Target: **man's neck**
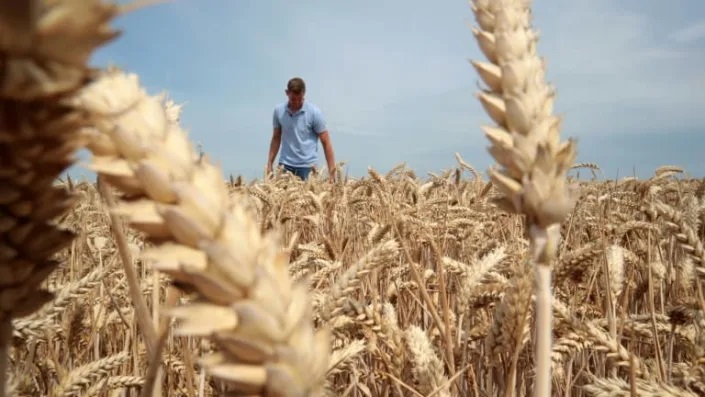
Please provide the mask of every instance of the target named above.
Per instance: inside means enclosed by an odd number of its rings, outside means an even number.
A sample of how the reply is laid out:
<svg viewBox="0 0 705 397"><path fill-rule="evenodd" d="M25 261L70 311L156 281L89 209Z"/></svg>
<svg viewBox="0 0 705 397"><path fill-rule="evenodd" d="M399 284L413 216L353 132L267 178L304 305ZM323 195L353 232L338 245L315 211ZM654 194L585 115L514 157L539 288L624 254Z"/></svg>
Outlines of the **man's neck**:
<svg viewBox="0 0 705 397"><path fill-rule="evenodd" d="M287 103L287 105L288 109L292 112L296 112L303 108L303 104L296 108L292 107L293 106L289 103Z"/></svg>

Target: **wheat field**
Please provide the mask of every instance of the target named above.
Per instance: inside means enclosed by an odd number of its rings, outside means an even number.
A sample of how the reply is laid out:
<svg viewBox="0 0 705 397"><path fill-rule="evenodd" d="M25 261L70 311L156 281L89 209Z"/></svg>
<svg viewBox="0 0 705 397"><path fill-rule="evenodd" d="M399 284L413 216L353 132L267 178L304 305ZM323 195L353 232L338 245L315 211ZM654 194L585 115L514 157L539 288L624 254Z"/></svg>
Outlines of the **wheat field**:
<svg viewBox="0 0 705 397"><path fill-rule="evenodd" d="M479 121L497 165L483 174L457 152L457 166L422 178L404 163L384 172L371 167L364 178L347 178L339 167L335 184L319 171L306 183L280 171L260 181L226 176L211 158L196 151L180 124L181 107L163 94L146 93L136 73L116 69L96 70L86 65L92 51L120 36L110 26L112 19L146 4L115 5L94 0L0 1L0 49L3 53L0 95L0 396L367 396L705 396L705 300L701 289L705 268L705 180L690 179L679 166L662 166L648 179L600 180L598 165L576 163L577 143L560 140L560 119L552 114L555 91L544 79L544 65L537 51L529 0L473 1L470 5L478 26L471 31L487 60L471 63L487 87L476 96L492 122ZM92 154L84 166L98 175L95 182L61 177L82 147Z"/></svg>

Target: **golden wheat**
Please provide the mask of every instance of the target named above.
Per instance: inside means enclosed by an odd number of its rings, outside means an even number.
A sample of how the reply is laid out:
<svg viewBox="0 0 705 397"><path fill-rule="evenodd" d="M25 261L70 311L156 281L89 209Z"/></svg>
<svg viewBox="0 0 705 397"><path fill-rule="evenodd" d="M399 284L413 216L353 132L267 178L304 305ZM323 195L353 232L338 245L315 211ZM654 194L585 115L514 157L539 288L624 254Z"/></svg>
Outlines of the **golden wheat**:
<svg viewBox="0 0 705 397"><path fill-rule="evenodd" d="M544 64L536 52L538 37L531 27L531 0L473 0L472 8L480 28L473 29L480 48L490 62L472 62L488 89L477 96L497 127L483 127L492 144L489 151L503 170L489 172L492 181L503 194L495 202L509 212L525 214L527 222L527 233L531 238L532 260L536 266L537 293L536 352L537 375L534 392L536 396L547 397L551 395L550 370L551 331L551 270L559 242L559 226L572 210L577 198L577 190L567 184L566 173L572 167L576 156L574 141L559 142L560 119L552 114L554 95L552 88L544 81ZM514 375L510 374L510 382L514 383Z"/></svg>
<svg viewBox="0 0 705 397"><path fill-rule="evenodd" d="M236 393L290 396L303 396L320 386L327 367L329 344L327 330L314 332L306 283L292 283L286 266L287 261L274 234L261 235L256 223L236 200L231 200L219 170L196 154L178 124L178 109L145 94L135 76L115 71L107 73L83 92L76 100L96 116L94 138L89 147L95 154L90 167L124 194L113 212L125 216L132 227L144 233L155 246L142 253L142 258L153 262L154 268L171 276L184 290L197 292L191 303L167 311L180 322L175 331L179 335L208 336L217 346L219 351L200 360L209 373L227 381Z"/></svg>
<svg viewBox="0 0 705 397"><path fill-rule="evenodd" d="M0 302L18 297L3 313L10 345L6 392L21 396L185 395L338 396L475 396L584 395L705 395L705 304L701 293L705 262L705 181L685 180L681 167L661 166L649 180L579 181L565 177L570 168L600 169L595 163L573 164L574 144L558 142L558 121L551 113L552 92L545 83L529 20L529 1L476 1L472 4L480 29L474 32L490 63L473 62L489 89L479 99L498 126L484 128L493 145L490 151L504 170L491 170L489 182L457 153L458 167L420 179L402 163L385 173L369 168L367 177L350 181L339 172L335 185L316 172L307 183L279 171L265 181L226 180L219 169L194 149L179 125L180 107L162 96L147 95L137 76L112 69L91 73L82 65L91 50L115 35L104 23L121 11L115 6L64 0L20 6L0 1L1 49L8 54L35 52L32 62L7 55L3 78L1 156L12 161L1 178L0 229L12 239L0 239L1 255L22 248L23 261L3 257ZM99 175L98 183L53 180L71 161L71 154L83 143L94 154L87 165ZM544 283L533 295L531 263L555 267L554 285ZM555 342L528 334L532 326L554 335ZM65 45L73 45L80 56L57 59ZM17 318L24 298L27 317ZM51 44L27 37L52 37ZM26 217L29 202L35 217Z"/></svg>
<svg viewBox="0 0 705 397"><path fill-rule="evenodd" d="M421 201L408 194L409 182L404 171L387 178L385 189L394 202L371 199L355 180L344 184L344 191L318 181L306 186L281 174L265 184L224 185L231 197L245 200L257 220L267 217L282 230L282 252L297 237L290 250L291 274L305 272L300 281L310 281L314 323L331 327L333 352L326 370L326 389L330 395L341 395L347 390L369 390L372 395L414 395L412 391L432 390L453 395L476 395L476 390L504 396L512 356L517 353L515 393L521 396L531 395L534 369L530 351L536 346L532 338L514 339L500 355L491 355L492 325L503 315L507 330L523 318L516 312L507 318L516 286L530 252L518 216L492 210L488 200L498 193L493 187L484 199L478 199L482 188L472 179L438 187ZM696 289L701 276L689 245L680 245L669 221L646 215L639 206L614 209L614 199L650 182L637 182L618 188L596 182L585 189L611 198L594 202L584 197L562 228L566 237L558 255L557 268L574 268L555 284L556 342L552 351L552 381L557 393L596 394L609 379L621 379L629 385L632 375L646 386L658 384L705 396L705 376L699 339L704 335ZM135 318L135 312L117 247L111 237L110 221L95 185L82 183L71 188L80 200L62 224L75 230L87 230L59 256L68 263L48 279L48 290L57 291L57 298L32 317L16 320L12 365L13 383L19 395L51 395L70 378L69 374L106 357L130 351L130 362L77 385L86 393L100 387L141 388L149 365L149 354ZM170 335L164 347L162 393L218 395L219 384L199 367L197 358L218 352L217 347L203 339ZM413 326L423 330L443 369L424 373L406 338ZM152 264L136 258L134 264L140 277L140 292L152 310L155 285L162 306L170 278L160 277L154 285ZM432 254L431 241L442 249L455 368L449 367L439 284L439 260ZM675 209L692 200L703 203L703 196L695 196L700 181L665 179L660 186L678 187L684 196L657 195L653 197ZM288 214L270 214L267 202L274 204L287 199L292 189L304 197L309 192L327 192L317 204L310 200ZM378 241L367 237L381 226L392 208L408 208L407 214L418 221L389 231ZM615 283L614 250L623 252L621 292ZM325 212L338 210L338 220L325 216L313 227L305 217L318 213L320 204ZM128 243L136 253L145 242L142 234L127 233ZM326 252L326 241L335 248L348 241L333 263ZM454 197L457 188L467 189L469 193L450 205L439 198ZM374 251L397 243L397 250L379 252L387 259L376 263ZM420 284L412 273L404 248L421 271ZM607 222L620 232L599 238ZM140 382L120 384L119 376L138 377ZM434 235L422 231L445 217L449 220L434 227ZM266 195L263 199L247 191L257 185ZM433 310L437 310L443 332L436 329ZM614 296L612 310L605 305L607 294ZM157 246L147 240L143 254ZM450 222L462 218L472 219L472 224ZM615 335L607 313L614 312ZM705 231L700 226L696 233L701 242ZM616 367L616 378L604 370ZM421 295L422 288L428 292L428 303ZM426 182L414 180L417 189Z"/></svg>
<svg viewBox="0 0 705 397"><path fill-rule="evenodd" d="M75 235L54 223L72 204L72 198L66 190L54 186L54 179L74 162L73 155L81 145L81 127L85 125L84 111L65 103L66 99L85 86L92 73L86 62L96 48L115 38L117 33L107 25L120 11L115 5L105 5L93 0L83 2L71 1L44 2L36 0L18 1L0 1L0 56L2 60L2 77L0 85L0 207L0 277L0 396L5 395L8 352L12 331L12 320L33 313L54 296L40 286L59 264L54 258L54 254L68 245Z"/></svg>

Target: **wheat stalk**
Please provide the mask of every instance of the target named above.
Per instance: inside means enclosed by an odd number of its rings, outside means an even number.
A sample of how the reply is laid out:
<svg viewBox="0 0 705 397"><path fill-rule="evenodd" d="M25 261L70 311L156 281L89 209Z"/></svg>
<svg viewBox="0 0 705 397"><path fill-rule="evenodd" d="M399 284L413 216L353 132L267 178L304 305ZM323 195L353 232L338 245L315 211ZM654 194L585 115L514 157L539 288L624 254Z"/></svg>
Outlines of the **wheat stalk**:
<svg viewBox="0 0 705 397"><path fill-rule="evenodd" d="M534 396L551 396L551 331L552 327L551 300L551 265L555 257L560 236L559 225L574 207L578 194L567 185L565 175L572 165L576 156L574 141L559 142L560 119L552 114L553 108L554 92L544 80L544 64L536 52L537 36L531 27L531 0L474 0L472 8L480 28L473 30L480 48L490 62L471 62L489 89L478 94L479 100L496 125L483 127L486 135L491 142L490 153L503 169L489 171L492 182L502 194L495 202L509 212L525 215L537 280L536 291L537 302L536 347L537 377L534 386Z"/></svg>
<svg viewBox="0 0 705 397"><path fill-rule="evenodd" d="M305 396L321 386L328 368L329 350L329 333L328 329L314 330L306 282L292 283L288 276L287 260L275 233L260 234L258 225L241 203L229 197L221 171L195 153L186 135L178 125L178 108L169 102L162 104L161 98L148 96L140 86L137 76L111 70L85 90L77 101L95 116L94 139L88 146L94 155L89 167L124 194L114 210L116 214L124 216L132 227L146 234L156 246L145 251L142 258L152 262L154 268L173 277L178 286L196 294L192 303L167 311L179 321L175 334L208 337L218 346L218 352L201 359L200 363L210 374L227 382L234 392L252 395Z"/></svg>
<svg viewBox="0 0 705 397"><path fill-rule="evenodd" d="M9 344L12 333L12 320L32 314L53 298L53 294L39 287L60 263L53 256L73 240L75 234L53 223L72 205L73 198L65 189L54 185L54 180L74 162L73 155L82 144L81 128L85 123L83 111L63 101L85 85L93 72L86 64L94 49L118 36L107 24L120 12L117 6L102 4L95 0L78 1L0 0L0 57L2 61L0 82L0 212L0 263L0 396L4 396Z"/></svg>
<svg viewBox="0 0 705 397"><path fill-rule="evenodd" d="M551 115L552 93L543 80L543 66L535 53L536 37L529 27L529 1L476 0L472 6L481 29L473 31L490 62L472 62L489 88L478 97L497 125L484 128L492 144L491 153L504 170L492 170L489 184L457 153L458 166L421 179L402 164L385 173L370 167L365 178L328 185L322 176L303 182L281 173L262 183L224 177L200 150L195 151L179 125L179 105L144 93L136 76L111 69L98 74L83 65L93 49L115 35L106 22L140 3L121 8L93 1L65 0L14 2L0 0L0 64L3 75L0 102L0 318L16 328L9 355L9 335L3 342L2 378L1 395L114 395L136 387L141 395L232 396L387 395L506 395L705 395L703 279L704 182L682 179L680 166L661 166L648 181L584 182L580 202L564 180L566 170L597 164L573 164L574 144L558 142L558 118ZM94 155L88 166L99 174L99 184L53 181L85 143ZM527 257L538 267L537 311L531 311L532 275L525 272ZM566 237L558 251L557 226L568 217ZM551 348L554 376L546 369L545 348ZM537 316L537 338L528 339L528 325ZM527 229L518 218L496 209L526 215ZM126 218L131 228L122 233L119 218ZM77 239L61 228L81 228ZM524 346L537 349L535 358L524 353ZM464 169L475 176L470 180L460 179ZM558 264L553 287L550 266ZM70 211L72 195L82 201ZM112 265L121 259L125 266L120 272ZM558 338L553 348L549 330ZM112 233L116 244L105 244Z"/></svg>

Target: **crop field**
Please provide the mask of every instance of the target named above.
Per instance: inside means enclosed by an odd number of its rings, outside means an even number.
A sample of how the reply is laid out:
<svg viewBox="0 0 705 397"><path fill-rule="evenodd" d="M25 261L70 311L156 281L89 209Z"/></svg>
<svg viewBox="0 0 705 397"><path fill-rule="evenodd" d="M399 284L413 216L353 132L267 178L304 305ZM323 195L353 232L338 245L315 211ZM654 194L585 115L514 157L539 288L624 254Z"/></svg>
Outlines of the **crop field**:
<svg viewBox="0 0 705 397"><path fill-rule="evenodd" d="M256 221L251 232L276 228L281 234L281 245L290 257L289 272L293 281L303 281L310 289L314 324L330 324L332 353L324 371L330 395L427 395L438 389L437 395L492 395L505 388L512 355L516 354L517 394L527 396L532 377L531 300L532 271L526 263L528 244L520 217L507 215L489 204L496 191L469 170L461 167L422 184L402 165L387 173L337 185L314 180L304 183L284 174L266 183L225 183L233 197L246 196L246 207ZM564 236L554 270L556 318L551 363L555 391L575 395L628 395L632 381L639 395L705 395L703 318L695 298L694 280L704 269L702 247L705 183L674 179L668 169L648 181L582 182L580 201L561 229ZM100 390L140 389L146 375L149 359L123 265L126 257L137 274L139 294L151 313L164 304L170 281L136 258L149 247L141 236L127 229L119 241L113 234L107 206L94 185L85 183L70 187L80 199L59 221L79 235L59 256L63 266L49 276L48 285L58 296L34 315L15 322L11 378L17 394L100 395ZM198 360L212 352L214 346L201 338L180 337L171 332L163 343L163 395L212 395L218 387L199 370ZM218 321L219 315L204 313L198 321ZM118 244L124 239L127 250L121 254Z"/></svg>
<svg viewBox="0 0 705 397"><path fill-rule="evenodd" d="M370 169L364 178L347 178L340 169L334 184L320 171L304 182L281 170L261 181L226 176L207 155L199 154L180 125L180 105L142 89L138 71L94 70L85 65L93 50L116 38L110 20L127 9L93 0L0 1L0 293L0 396L266 396L270 397L357 396L705 396L705 299L701 288L705 270L705 180L692 179L678 166L662 166L648 179L599 180L599 165L575 163L577 143L560 140L560 120L552 114L553 91L546 81L530 23L530 1L471 1L478 25L471 33L488 59L472 63L486 87L477 98L489 117L467 133L486 134L496 164L486 174L456 153L457 167L422 177L402 163L390 170ZM81 147L92 153L86 167L97 174L97 181L78 181L64 175Z"/></svg>

